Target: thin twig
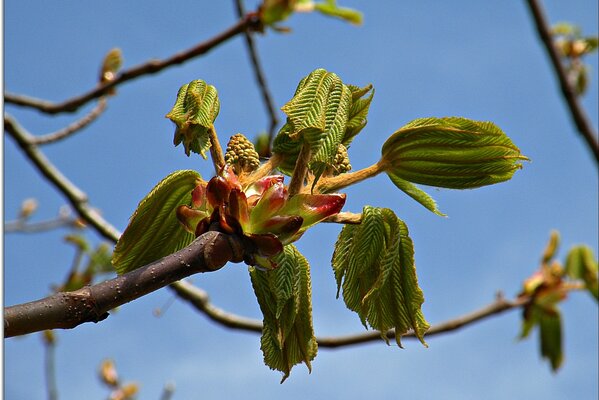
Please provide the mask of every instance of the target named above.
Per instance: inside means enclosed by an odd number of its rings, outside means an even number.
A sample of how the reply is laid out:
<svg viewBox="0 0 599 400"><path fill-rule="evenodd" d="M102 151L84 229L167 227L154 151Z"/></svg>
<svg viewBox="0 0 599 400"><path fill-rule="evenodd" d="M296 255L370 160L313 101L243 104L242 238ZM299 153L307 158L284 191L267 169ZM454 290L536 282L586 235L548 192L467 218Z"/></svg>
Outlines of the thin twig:
<svg viewBox="0 0 599 400"><path fill-rule="evenodd" d="M80 107L92 100L100 97L109 93L111 89L125 82L147 75L157 73L169 67L180 64L206 53L214 48L248 29L259 29L260 20L256 13L249 13L233 25L221 33L187 50L177 53L166 59L160 60L154 59L120 72L114 80L108 81L81 95L72 98L60 103L55 103L16 94L6 93L4 98L6 103L34 108L45 113L52 114L77 111Z"/></svg>
<svg viewBox="0 0 599 400"><path fill-rule="evenodd" d="M100 98L97 104L89 113L79 120L58 131L41 136L37 136L32 139L32 144L37 145L42 145L56 142L60 140L64 139L81 130L95 120L105 111L107 104L106 98Z"/></svg>
<svg viewBox="0 0 599 400"><path fill-rule="evenodd" d="M48 400L58 400L58 392L56 380L56 340L52 331L43 332L44 337L45 357L45 375Z"/></svg>
<svg viewBox="0 0 599 400"><path fill-rule="evenodd" d="M252 332L261 333L263 325L261 321L236 315L223 310L211 304L207 292L184 281L172 283L169 287L173 290L183 299L187 301L213 321L230 328ZM525 297L520 297L510 302L499 295L494 302L480 309L465 315L431 326L427 332L426 337L447 333L506 311L524 306L530 300ZM362 333L342 336L328 337L317 337L318 347L329 348L335 348L381 340L381 334L378 330ZM401 337L403 338L416 339L416 335L411 331ZM386 334L388 339L395 339L395 330L389 330Z"/></svg>
<svg viewBox="0 0 599 400"><path fill-rule="evenodd" d="M548 54L559 82L563 96L569 108L571 116L579 132L594 155L596 162L599 162L599 143L597 138L597 134L580 102L576 91L569 79L554 43L547 18L540 2L536 0L526 0L534 20L537 32Z"/></svg>
<svg viewBox="0 0 599 400"><path fill-rule="evenodd" d="M4 120L5 125L4 129L14 138L18 145L35 166L42 175L65 195L73 207L85 221L91 225L105 238L116 241L120 235L120 232L100 216L98 212L89 205L87 195L65 177L45 156L32 142L33 136L23 128L10 115L5 115Z"/></svg>
<svg viewBox="0 0 599 400"><path fill-rule="evenodd" d="M9 221L4 224L4 233L38 233L65 227L71 227L75 226L77 220L68 216L60 216L49 220L32 223L25 221L27 220L20 219L13 221Z"/></svg>
<svg viewBox="0 0 599 400"><path fill-rule="evenodd" d="M271 152L271 146L278 120L273 99L267 84L266 80L252 35L251 31L246 29L244 32L245 41L247 46L254 72L262 97L270 119L270 123L268 133L268 144L267 153L263 156L269 156ZM235 0L237 15L240 18L246 14L243 4L243 0Z"/></svg>

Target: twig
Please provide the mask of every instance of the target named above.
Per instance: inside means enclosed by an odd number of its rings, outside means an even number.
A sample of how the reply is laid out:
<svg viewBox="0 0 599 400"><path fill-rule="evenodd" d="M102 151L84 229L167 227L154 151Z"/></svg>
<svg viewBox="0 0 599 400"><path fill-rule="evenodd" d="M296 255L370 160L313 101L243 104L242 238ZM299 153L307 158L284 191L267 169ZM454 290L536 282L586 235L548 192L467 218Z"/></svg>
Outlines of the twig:
<svg viewBox="0 0 599 400"><path fill-rule="evenodd" d="M111 89L125 82L147 75L157 73L171 66L181 64L196 57L204 54L226 41L243 32L247 29L257 29L261 23L256 13L249 13L233 25L221 33L187 50L177 53L166 59L160 60L150 60L144 63L122 71L114 80L108 81L85 93L60 103L55 103L15 94L5 93L4 102L27 107L34 108L45 113L52 114L77 111L80 107L93 99L98 98L109 93Z"/></svg>
<svg viewBox="0 0 599 400"><path fill-rule="evenodd" d="M596 162L599 162L599 143L597 137L597 133L592 126L590 121L580 102L575 89L572 85L568 77L552 38L549 24L539 0L526 0L534 20L537 32L548 54L559 82L563 96L569 108L571 116L579 132L582 136L595 157Z"/></svg>
<svg viewBox="0 0 599 400"><path fill-rule="evenodd" d="M350 224L361 224L362 215L361 213L341 212L326 218L323 222L333 223Z"/></svg>
<svg viewBox="0 0 599 400"><path fill-rule="evenodd" d="M261 321L239 316L225 311L211 304L207 293L187 282L181 281L168 286L173 290L183 299L187 301L213 321L233 329L261 333L263 325ZM526 297L522 297L509 301L500 296L492 303L471 313L431 326L427 332L426 337L447 333L506 311L524 306L530 299ZM335 348L381 340L381 334L378 330L364 333L343 336L327 337L317 337L318 347L327 348ZM395 339L395 330L389 330L386 334L387 338ZM401 338L417 339L413 332L409 332Z"/></svg>
<svg viewBox="0 0 599 400"><path fill-rule="evenodd" d="M4 119L5 127L4 129L14 138L18 145L37 168L42 175L47 179L65 195L71 204L81 217L91 225L105 238L116 241L121 234L114 227L101 217L99 213L89 205L87 195L65 177L44 155L32 142L33 136L23 128L9 115L5 115Z"/></svg>
<svg viewBox="0 0 599 400"><path fill-rule="evenodd" d="M29 223L25 220L21 219L6 222L4 226L4 233L35 233L48 231L63 227L70 227L75 226L76 219L66 216L57 216L59 217L49 220L32 223Z"/></svg>
<svg viewBox="0 0 599 400"><path fill-rule="evenodd" d="M215 231L209 231L196 239L187 247L161 259L110 280L69 292L60 292L40 300L4 308L4 330L5 338L50 329L70 329L86 322L99 322L108 317L108 311L193 274L201 272L211 272L220 269L229 261L240 262L243 258L243 246L236 236L223 234Z"/></svg>
<svg viewBox="0 0 599 400"><path fill-rule="evenodd" d="M273 100L267 84L266 80L252 35L250 31L246 29L244 35L254 72L262 97L270 119L270 123L268 133L268 146L266 155L270 155L271 151L271 146L278 120ZM237 15L240 18L246 14L243 4L243 0L235 0Z"/></svg>
<svg viewBox="0 0 599 400"><path fill-rule="evenodd" d="M52 331L42 333L44 334L45 360L45 375L47 392L48 396L48 400L58 400L58 392L56 380L56 340Z"/></svg>
<svg viewBox="0 0 599 400"><path fill-rule="evenodd" d="M106 110L107 103L105 98L100 98L97 104L89 113L79 120L58 131L41 136L32 137L32 144L37 145L42 145L56 142L66 138L84 128L100 116Z"/></svg>

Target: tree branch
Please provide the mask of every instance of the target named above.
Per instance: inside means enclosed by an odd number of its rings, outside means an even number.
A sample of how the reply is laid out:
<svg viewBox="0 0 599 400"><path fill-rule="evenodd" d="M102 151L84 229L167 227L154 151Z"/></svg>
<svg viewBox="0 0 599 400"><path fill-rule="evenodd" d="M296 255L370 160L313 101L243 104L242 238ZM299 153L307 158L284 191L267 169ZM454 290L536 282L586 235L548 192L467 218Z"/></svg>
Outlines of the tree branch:
<svg viewBox="0 0 599 400"><path fill-rule="evenodd" d="M13 221L9 221L4 224L4 233L37 233L52 230L63 227L76 227L77 220L68 216L59 216L55 218L48 220L31 223L23 219L18 219Z"/></svg>
<svg viewBox="0 0 599 400"><path fill-rule="evenodd" d="M44 135L33 137L32 144L41 145L53 143L66 138L84 128L99 117L105 110L107 105L107 102L105 98L100 98L97 105L86 115L79 120L58 131Z"/></svg>
<svg viewBox="0 0 599 400"><path fill-rule="evenodd" d="M188 302L199 311L205 314L208 318L217 323L233 329L251 332L261 333L263 325L261 321L240 316L230 313L215 306L211 303L208 294L203 290L184 281L174 283L169 286L178 296ZM511 301L505 299L499 295L494 302L480 309L465 315L431 326L426 333L426 337L447 333L509 310L522 307L531 300L527 297L520 297ZM342 336L328 337L316 337L319 347L326 348L337 348L381 340L381 334L378 330L362 333ZM385 334L388 339L395 339L395 330L390 330ZM416 335L411 331L401 337L403 338L416 339Z"/></svg>
<svg viewBox="0 0 599 400"><path fill-rule="evenodd" d="M239 237L214 231L209 231L199 237L185 248L154 262L113 279L106 281L71 292L60 292L40 300L4 308L4 328L5 338L50 329L70 329L86 322L99 322L108 317L108 311L193 274L201 272L211 272L222 268L228 261L239 262L243 259L243 248Z"/></svg>
<svg viewBox="0 0 599 400"><path fill-rule="evenodd" d="M599 144L596 133L580 102L575 89L568 78L567 74L554 43L550 30L550 26L544 12L543 8L538 0L527 0L527 3L534 20L537 32L548 54L559 82L563 96L569 108L571 116L580 134L593 154L596 162L599 162Z"/></svg>
<svg viewBox="0 0 599 400"><path fill-rule="evenodd" d="M147 75L157 73L169 67L183 63L198 56L205 54L214 48L248 29L258 29L261 23L257 13L248 13L228 29L210 39L199 44L187 50L177 53L166 59L160 60L150 60L144 63L122 71L114 80L108 81L85 93L60 103L55 103L16 94L6 93L4 98L6 103L33 108L48 114L55 114L65 112L75 112L83 105L94 99L109 93L111 89L125 82Z"/></svg>
<svg viewBox="0 0 599 400"><path fill-rule="evenodd" d="M255 75L263 100L265 106L270 119L270 123L268 133L268 150L265 156L269 156L271 152L271 146L278 120L273 100L267 84L266 80L252 35L252 34L248 29L244 30L244 35L246 43ZM243 0L235 0L237 14L240 19L246 13L243 4Z"/></svg>
<svg viewBox="0 0 599 400"><path fill-rule="evenodd" d="M97 210L93 209L88 202L87 195L65 177L44 155L32 142L34 137L17 123L11 116L5 114L4 121L5 125L4 129L14 138L17 144L37 168L39 172L55 186L66 196L70 203L83 219L91 225L104 237L115 242L120 236L120 232L100 216Z"/></svg>

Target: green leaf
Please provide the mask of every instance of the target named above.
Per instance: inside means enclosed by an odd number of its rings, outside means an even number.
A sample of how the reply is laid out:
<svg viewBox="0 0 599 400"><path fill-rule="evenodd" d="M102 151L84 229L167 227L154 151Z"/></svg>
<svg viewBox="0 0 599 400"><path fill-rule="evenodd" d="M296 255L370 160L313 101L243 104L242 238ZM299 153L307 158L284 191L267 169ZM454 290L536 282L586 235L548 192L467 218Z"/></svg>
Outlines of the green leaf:
<svg viewBox="0 0 599 400"><path fill-rule="evenodd" d="M293 0L264 0L260 8L261 16L261 20L264 25L272 25L276 23L284 20L288 18L293 12L295 1Z"/></svg>
<svg viewBox="0 0 599 400"><path fill-rule="evenodd" d="M199 154L206 160L206 151L208 151L211 145L209 131L213 128L213 124L220 110L220 104L216 88L201 80L194 80L189 83L184 85L179 89L175 104L171 110L166 116L176 124L176 128L174 138L174 145L176 146L183 142L186 155L189 156L191 151Z"/></svg>
<svg viewBox="0 0 599 400"><path fill-rule="evenodd" d="M335 0L326 0L322 3L315 3L314 6L315 10L325 15L342 19L353 24L359 25L363 23L363 18L362 13L350 8L338 7Z"/></svg>
<svg viewBox="0 0 599 400"><path fill-rule="evenodd" d="M272 369L281 371L284 375L282 381L288 377L293 366L302 362L311 370L311 361L315 358L317 351L317 344L313 329L312 320L310 270L308 262L293 245L287 245L281 253L274 258L277 268L270 270L262 270L251 266L249 270L252 283L257 299L264 317L261 343L265 364Z"/></svg>
<svg viewBox="0 0 599 400"><path fill-rule="evenodd" d="M367 117L374 94L373 86L371 84L362 88L352 85L347 85L352 94L352 104L349 112L348 121L346 125L346 131L343 138L342 143L345 147L349 147L354 138L367 124ZM371 93L367 98L361 98L369 92Z"/></svg>
<svg viewBox="0 0 599 400"><path fill-rule="evenodd" d="M567 256L565 266L565 272L570 278L583 281L587 289L594 298L599 301L598 263L594 256L593 251L589 246L583 245L574 247L570 250Z"/></svg>
<svg viewBox="0 0 599 400"><path fill-rule="evenodd" d="M562 340L562 330L560 313L556 310L553 312L542 312L539 316L540 340L541 353L542 357L548 359L554 372L558 370L563 361Z"/></svg>
<svg viewBox="0 0 599 400"><path fill-rule="evenodd" d="M440 216L447 216L439 210L435 201L432 197L425 192L420 189L413 184L407 181L400 178L392 172L387 171L387 174L391 180L395 185L398 188L418 202L426 208L432 212Z"/></svg>
<svg viewBox="0 0 599 400"><path fill-rule="evenodd" d="M401 347L401 336L411 328L424 345L424 334L429 326L422 313L421 306L424 301L423 293L418 285L413 255L413 245L406 225L389 209L364 206L360 225L346 225L339 236L332 259L333 268L339 289L343 290L344 302L349 309L357 312L363 324L380 331L383 338L389 328L394 328L396 333L396 342Z"/></svg>
<svg viewBox="0 0 599 400"><path fill-rule="evenodd" d="M176 208L183 204L190 204L192 191L201 177L195 170L182 170L171 173L155 186L152 190L139 204L122 236L118 240L113 254L112 263L119 274L125 273L159 259L184 247L193 241L194 235L183 229L176 216Z"/></svg>
<svg viewBox="0 0 599 400"><path fill-rule="evenodd" d="M460 189L474 188L506 181L512 177L516 170L521 169L521 160L528 160L504 133L497 126L490 122L482 122L456 117L445 118L425 118L414 120L397 131L384 143L382 150L382 159L387 171L406 181L440 187Z"/></svg>
<svg viewBox="0 0 599 400"><path fill-rule="evenodd" d="M109 245L105 243L101 243L95 250L89 254L89 261L85 271L89 271L93 274L110 273L114 273L114 268L111 261L112 257L111 249Z"/></svg>

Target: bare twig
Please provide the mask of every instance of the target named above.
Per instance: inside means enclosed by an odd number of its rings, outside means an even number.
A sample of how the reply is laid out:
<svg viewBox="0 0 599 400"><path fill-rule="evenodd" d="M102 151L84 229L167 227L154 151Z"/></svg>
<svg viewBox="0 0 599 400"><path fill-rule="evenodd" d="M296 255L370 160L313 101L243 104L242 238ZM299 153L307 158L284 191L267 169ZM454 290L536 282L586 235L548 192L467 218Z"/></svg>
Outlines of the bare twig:
<svg viewBox="0 0 599 400"><path fill-rule="evenodd" d="M108 317L108 311L195 273L216 271L224 266L228 261L239 262L243 259L243 248L240 240L235 235L227 235L214 231L209 231L196 239L187 247L161 259L110 280L69 292L60 292L40 300L4 308L4 328L5 338L50 329L70 329L86 322L98 322Z"/></svg>
<svg viewBox="0 0 599 400"><path fill-rule="evenodd" d="M25 221L27 220L20 219L13 221L9 221L4 224L4 233L37 233L52 230L63 227L73 227L76 223L76 219L68 216L60 216L49 220L32 223Z"/></svg>
<svg viewBox="0 0 599 400"><path fill-rule="evenodd" d="M593 127L585 111L580 102L575 89L568 78L567 74L554 43L551 33L549 24L542 6L538 0L527 0L527 3L533 17L538 34L548 54L559 82L563 96L569 108L571 116L580 134L586 142L595 157L596 162L599 162L599 145L597 137L597 133Z"/></svg>
<svg viewBox="0 0 599 400"><path fill-rule="evenodd" d="M268 143L267 155L270 155L272 141L278 121L273 99L267 84L266 80L252 35L251 31L246 29L244 35L254 72L263 100L265 106L270 119L270 123L268 133L269 138ZM243 4L243 0L235 0L237 14L239 18L246 14Z"/></svg>
<svg viewBox="0 0 599 400"><path fill-rule="evenodd" d="M263 325L261 321L236 315L223 310L211 304L207 293L187 282L181 281L168 286L173 290L183 299L187 301L213 321L230 328L252 332L261 333ZM494 302L474 312L431 326L427 332L426 337L447 333L506 311L524 306L529 300L526 296L510 301L498 296ZM327 348L335 348L381 340L381 334L378 330L362 333L343 336L327 337L317 337L318 347ZM388 339L395 339L395 330L390 330L385 334ZM401 337L403 338L416 339L416 335L411 331Z"/></svg>
<svg viewBox="0 0 599 400"><path fill-rule="evenodd" d="M41 136L33 137L32 144L37 145L42 145L56 142L60 140L64 139L81 130L84 128L100 116L106 110L107 103L105 98L100 98L97 104L89 113L79 120L58 131Z"/></svg>
<svg viewBox="0 0 599 400"><path fill-rule="evenodd" d="M65 195L71 204L83 219L91 225L105 238L116 241L121 234L114 227L101 217L99 213L89 205L87 195L71 182L55 167L51 163L37 147L32 144L33 136L23 128L9 115L5 115L4 120L5 126L5 130L14 138L18 145L37 168L42 175Z"/></svg>
<svg viewBox="0 0 599 400"><path fill-rule="evenodd" d="M150 60L144 63L122 71L114 80L108 81L85 93L60 103L55 103L15 94L5 93L5 102L26 107L34 108L45 113L52 114L67 112L75 112L83 105L94 99L107 94L115 87L125 82L147 75L157 73L169 67L180 64L206 53L214 48L248 29L258 29L261 23L256 13L248 13L228 29L210 39L199 44L187 50L177 53L166 59L160 60Z"/></svg>
<svg viewBox="0 0 599 400"><path fill-rule="evenodd" d="M48 400L58 400L58 392L56 380L56 339L54 333L51 331L47 331L43 332L43 339L45 350L45 375Z"/></svg>

